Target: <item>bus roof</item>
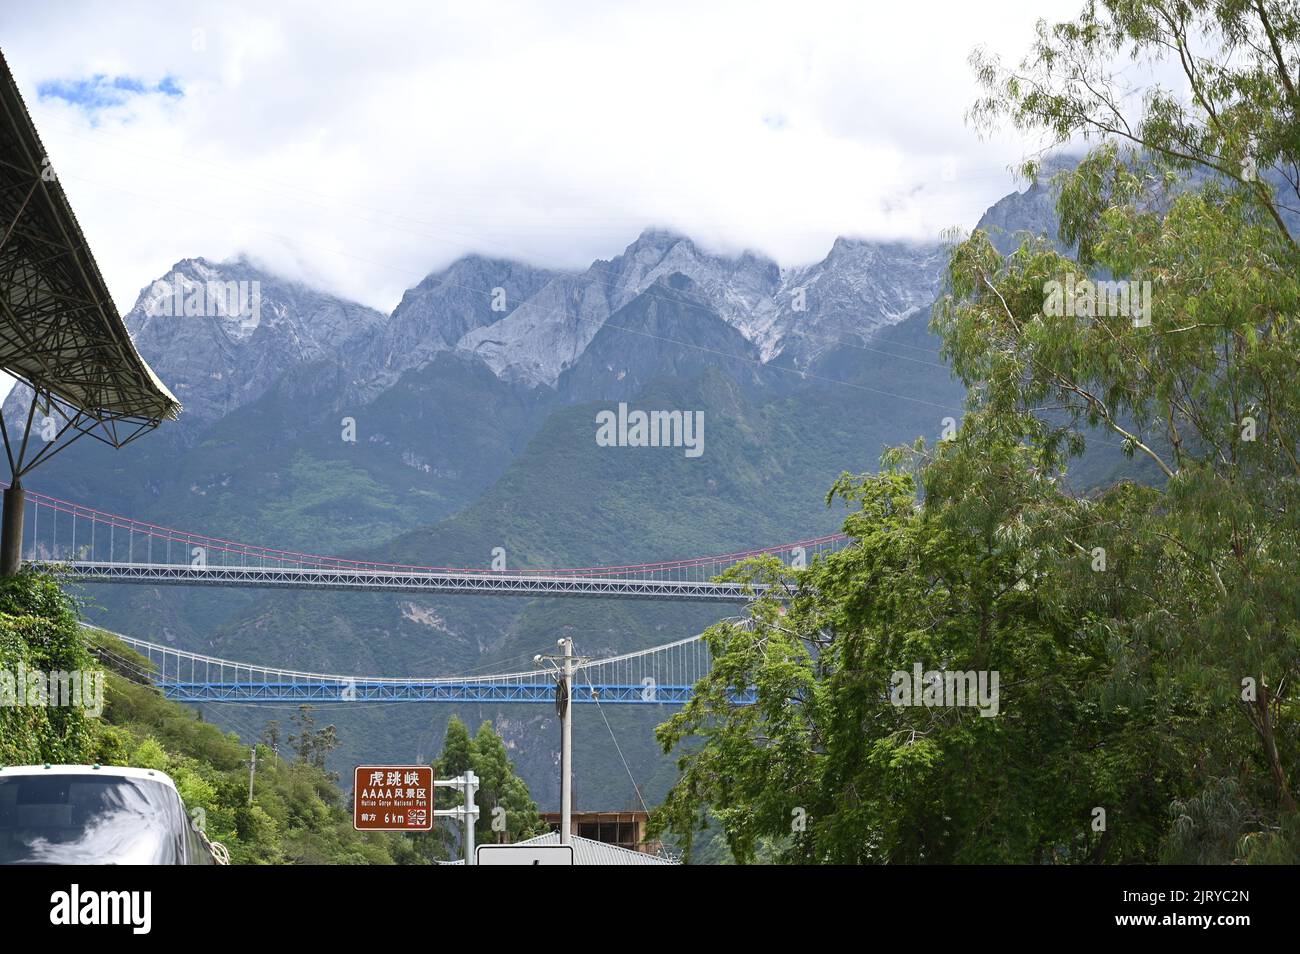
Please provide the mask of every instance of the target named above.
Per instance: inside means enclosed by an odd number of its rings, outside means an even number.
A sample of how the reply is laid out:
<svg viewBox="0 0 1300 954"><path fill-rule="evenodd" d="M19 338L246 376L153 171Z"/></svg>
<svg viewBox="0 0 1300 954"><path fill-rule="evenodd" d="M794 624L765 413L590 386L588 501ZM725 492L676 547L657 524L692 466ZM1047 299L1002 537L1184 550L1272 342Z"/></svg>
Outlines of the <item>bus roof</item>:
<svg viewBox="0 0 1300 954"><path fill-rule="evenodd" d="M159 770L131 767L86 765L50 764L43 765L0 766L0 779L13 776L52 775L92 775L150 780L175 788L175 783L169 775Z"/></svg>

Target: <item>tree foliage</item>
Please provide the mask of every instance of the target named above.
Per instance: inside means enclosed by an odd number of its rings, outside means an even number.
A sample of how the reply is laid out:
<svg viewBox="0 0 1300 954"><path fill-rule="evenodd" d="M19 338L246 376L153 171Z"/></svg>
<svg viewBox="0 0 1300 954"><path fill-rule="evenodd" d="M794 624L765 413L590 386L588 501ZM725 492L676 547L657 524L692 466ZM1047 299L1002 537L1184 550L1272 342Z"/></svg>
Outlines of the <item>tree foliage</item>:
<svg viewBox="0 0 1300 954"><path fill-rule="evenodd" d="M545 828L526 784L516 773L505 742L489 721L484 721L473 738L463 721L453 715L448 721L441 754L433 763L436 778L454 778L471 769L480 781L475 803L481 811L475 829L476 843L512 843L543 833ZM441 843L449 855L457 850L459 825L442 831ZM439 789L439 804L443 807L463 801L452 789Z"/></svg>
<svg viewBox="0 0 1300 954"><path fill-rule="evenodd" d="M1300 10L1280 2L1117 0L1088 3L1076 21L1040 28L1032 54L1013 72L980 53L973 59L987 93L972 113L981 125L1005 119L1056 144L1093 140L1086 158L1056 179L1061 244L1029 235L1006 256L980 231L955 246L932 324L968 391L968 410L955 441L891 451L877 476L843 476L831 493L859 507L845 525L855 544L795 576L770 563L735 571L779 583L793 594L787 608L764 598L748 625L722 624L708 634L716 665L694 701L658 731L666 751L685 743L681 778L655 819L688 843L703 824L717 823L738 861L769 851L785 861L1279 861L1299 858L1294 769L1300 749L1294 684L1300 669L1300 616L1297 431L1300 414L1300 253L1294 232L1300 190ZM967 706L896 706L890 679L920 663L927 670L999 673L999 714L990 718ZM1101 281L1149 291L1149 310L1136 314L1084 293L1067 310L1051 306L1051 290ZM1126 479L1082 491L1069 483L1067 465L1088 447L1129 460ZM1117 57L1147 69L1163 59L1177 67L1186 89L1125 89ZM733 704L747 687L757 694L754 706Z"/></svg>
<svg viewBox="0 0 1300 954"><path fill-rule="evenodd" d="M317 730L311 706L301 704L293 717L293 724L296 731L289 736L289 741L296 751L300 760L324 772L328 755L340 745L336 727L332 724ZM278 737L278 725L272 733Z"/></svg>
<svg viewBox="0 0 1300 954"><path fill-rule="evenodd" d="M28 672L99 672L104 674L103 712L98 715L86 706L21 705L0 707L0 764L94 763L154 768L172 777L195 825L201 825L210 839L226 844L234 863L416 863L422 860L409 840L397 835L359 833L353 830L350 810L332 779L311 759L281 760L268 744L259 745L253 799L248 801L248 746L201 719L195 711L163 698L154 687L137 682L149 662L105 634L81 629L77 603L47 574L27 572L0 581L0 671L15 675L20 666ZM315 726L299 720L310 755L321 751Z"/></svg>
<svg viewBox="0 0 1300 954"><path fill-rule="evenodd" d="M93 661L82 640L75 606L50 578L29 572L15 577L0 579L0 671L12 681L11 690L19 690L18 681L30 673L84 672L93 669ZM0 764L21 764L81 761L94 743L94 724L85 707L12 704L19 698L17 691L14 699L0 706Z"/></svg>

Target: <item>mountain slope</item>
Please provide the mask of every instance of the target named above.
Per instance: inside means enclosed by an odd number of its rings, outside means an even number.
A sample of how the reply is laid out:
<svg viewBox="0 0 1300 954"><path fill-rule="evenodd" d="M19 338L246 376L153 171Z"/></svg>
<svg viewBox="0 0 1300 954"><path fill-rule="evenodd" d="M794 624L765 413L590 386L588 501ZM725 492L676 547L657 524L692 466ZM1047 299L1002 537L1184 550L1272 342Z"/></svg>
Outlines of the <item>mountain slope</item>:
<svg viewBox="0 0 1300 954"><path fill-rule="evenodd" d="M505 472L473 505L435 526L411 531L364 553L401 563L488 566L495 546L504 548L510 567L568 566L651 561L720 552L813 536L837 528L841 515L825 506L824 493L840 470L873 468L881 449L921 434L938 435L943 415L960 413L961 388L935 359L938 344L925 331L926 315L918 314L885 332L877 351L848 348L840 360L841 380L813 380L793 393L758 392L712 367L692 377L664 375L628 397L639 407L704 409L706 452L693 460L676 448L603 448L595 442L595 411L608 406L606 399L556 409ZM443 674L519 666L563 634L573 635L582 653L600 654L644 647L699 631L731 609L690 604L373 594L267 593L230 618L203 642L204 649L230 658L361 674ZM436 737L451 707L401 707L378 714L343 706L330 709L345 738L339 764L358 758L411 758ZM528 707L477 707L462 718L497 718L521 770L544 804L554 803L552 754L552 716ZM649 731L665 714L657 709L607 712L635 775L667 780L672 771L655 752ZM625 775L608 771L611 763L583 753L576 764L589 807L630 807L632 795ZM610 743L601 721L586 728L582 743L594 754ZM893 354L928 355L929 363L904 365ZM646 781L648 798L663 790Z"/></svg>
<svg viewBox="0 0 1300 954"><path fill-rule="evenodd" d="M944 261L939 247L841 239L822 262L787 270L758 255L719 256L676 234L648 229L619 256L572 275L469 255L416 285L388 318L349 320L352 306L271 288L257 325L223 316L189 327L141 327L161 377L185 381L204 409L181 435L157 434L119 453L78 446L43 469L33 486L145 519L250 542L414 564L487 566L500 546L511 568L638 563L770 545L837 530L842 515L826 508L825 491L842 470L872 470L886 446L939 436L945 417L960 417L963 397L925 326ZM673 603L99 586L86 588L94 618L112 628L231 658L295 668L364 674L450 674L518 666L568 633L588 655L646 647L698 632L731 608ZM402 761L431 754L451 708L415 705L381 709L329 706L345 740L333 766L364 760ZM689 458L681 448L602 447L596 440L596 414L620 403L703 414L703 455ZM474 707L463 719L494 717L542 804L554 804L554 721L546 708ZM579 724L578 791L586 807L632 807L636 798L596 712ZM654 800L673 775L649 734L666 712L655 707L605 712L646 798ZM209 707L208 716L255 735L265 711ZM244 350L258 334L282 364L278 372ZM185 353L190 339L221 376L207 379ZM333 332L307 335L296 329L315 313ZM252 362L244 385L230 383L246 359Z"/></svg>
<svg viewBox="0 0 1300 954"><path fill-rule="evenodd" d="M467 333L509 317L521 304L533 297L551 281L560 277L557 273L515 262L472 255L460 259L441 272L431 274L404 294L382 331L371 338L360 362L367 374L363 393L373 396L392 384L404 371L425 367L437 353L452 350Z"/></svg>
<svg viewBox="0 0 1300 954"><path fill-rule="evenodd" d="M145 288L124 320L142 356L156 369L166 369L166 382L185 407L179 430L192 433L261 397L289 368L324 361L336 363L348 373L358 370L353 357L387 322L381 313L266 273L243 259L217 265L198 257L177 263L167 274ZM232 286L239 291L229 296L212 292L214 288ZM190 314L190 304L196 301L203 313Z"/></svg>

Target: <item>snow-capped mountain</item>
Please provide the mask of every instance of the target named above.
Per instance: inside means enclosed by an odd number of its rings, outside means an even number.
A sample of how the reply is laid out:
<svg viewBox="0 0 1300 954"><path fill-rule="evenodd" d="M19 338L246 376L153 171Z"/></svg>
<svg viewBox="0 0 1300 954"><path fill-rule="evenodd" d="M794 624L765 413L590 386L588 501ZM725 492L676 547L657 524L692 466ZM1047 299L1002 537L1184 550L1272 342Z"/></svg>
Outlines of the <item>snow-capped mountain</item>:
<svg viewBox="0 0 1300 954"><path fill-rule="evenodd" d="M188 427L210 423L260 397L288 368L321 360L340 364L351 372L359 369L363 345L388 322L379 312L262 271L243 259L218 264L194 257L182 261L143 290L124 320L142 356L157 370L185 407L181 420Z"/></svg>
<svg viewBox="0 0 1300 954"><path fill-rule="evenodd" d="M457 342L457 348L477 354L499 375L536 386L552 386L580 356L609 317L662 280L678 274L687 278L718 316L754 346L759 361L768 362L788 352L792 363L806 364L822 351L846 338L865 339L933 301L943 263L940 246L839 239L825 259L810 266L784 270L773 260L750 252L731 257L706 252L685 235L650 228L612 261L596 261L583 275L555 275L537 294L497 321L472 329Z"/></svg>
<svg viewBox="0 0 1300 954"><path fill-rule="evenodd" d="M260 398L275 381L293 367L324 361L337 367L359 401L372 402L406 372L426 367L438 353L451 352L482 363L506 383L551 391L580 359L609 319L644 296L663 298L676 317L668 326L643 307L628 313L639 326L648 318L660 331L611 336L600 357L615 380L637 362L610 362L619 349L644 350L652 339L660 349L698 346L707 357L725 340L729 350L716 358L807 367L825 349L847 341L862 341L933 301L942 264L940 248L839 238L824 261L784 270L774 261L752 252L731 257L707 251L683 234L648 228L616 258L596 261L582 273L566 273L478 255L465 256L409 289L390 315L271 274L242 258L217 264L201 257L182 260L143 289L124 319L140 352L184 404L183 430L205 426ZM26 409L26 389L15 389L5 407L8 416ZM720 337L707 312L739 334ZM643 354L639 370L649 374L656 365ZM588 393L570 382L568 392Z"/></svg>

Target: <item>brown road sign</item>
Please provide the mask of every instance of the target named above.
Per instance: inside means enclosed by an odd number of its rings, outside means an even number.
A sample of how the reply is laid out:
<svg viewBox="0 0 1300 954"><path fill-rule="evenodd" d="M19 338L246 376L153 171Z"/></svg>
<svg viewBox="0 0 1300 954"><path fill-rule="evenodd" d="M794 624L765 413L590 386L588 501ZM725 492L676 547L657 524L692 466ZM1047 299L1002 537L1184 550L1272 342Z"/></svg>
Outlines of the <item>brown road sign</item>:
<svg viewBox="0 0 1300 954"><path fill-rule="evenodd" d="M433 768L426 765L411 766L357 766L354 775L354 827L361 831L429 831L433 828L434 814L433 796L434 790Z"/></svg>

